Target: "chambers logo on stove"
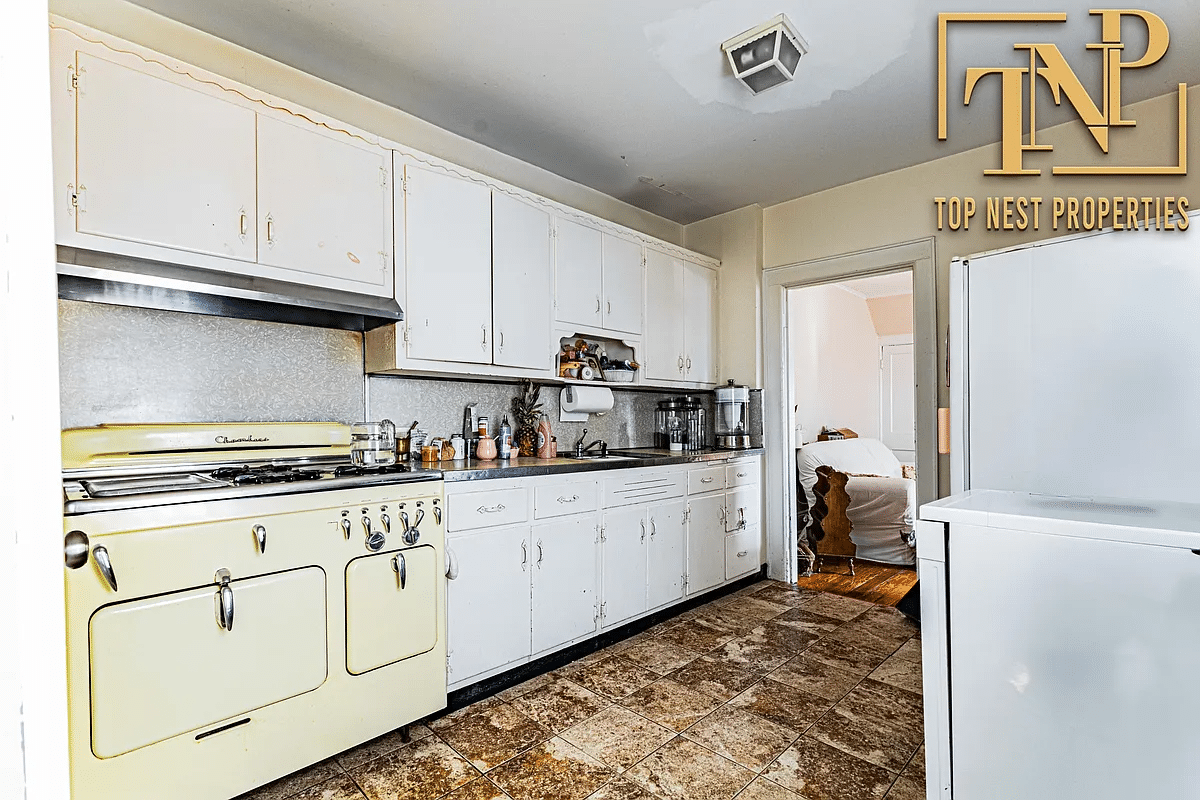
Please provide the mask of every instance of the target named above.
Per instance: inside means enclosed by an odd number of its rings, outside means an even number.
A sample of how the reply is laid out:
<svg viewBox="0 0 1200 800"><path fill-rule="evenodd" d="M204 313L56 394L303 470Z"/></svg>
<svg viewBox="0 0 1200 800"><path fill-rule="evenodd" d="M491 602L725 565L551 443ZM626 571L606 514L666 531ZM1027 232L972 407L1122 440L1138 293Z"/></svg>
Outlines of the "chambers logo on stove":
<svg viewBox="0 0 1200 800"><path fill-rule="evenodd" d="M222 435L215 436L215 442L219 444L233 444L248 443L267 442L271 440L267 437L256 437L252 435L248 435L243 437L230 437Z"/></svg>

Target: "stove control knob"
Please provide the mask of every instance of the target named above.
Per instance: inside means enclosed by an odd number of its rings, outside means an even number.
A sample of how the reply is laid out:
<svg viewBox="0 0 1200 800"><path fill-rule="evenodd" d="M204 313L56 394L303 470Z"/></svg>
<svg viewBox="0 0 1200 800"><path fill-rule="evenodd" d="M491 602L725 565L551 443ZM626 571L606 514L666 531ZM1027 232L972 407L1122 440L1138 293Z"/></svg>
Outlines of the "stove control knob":
<svg viewBox="0 0 1200 800"><path fill-rule="evenodd" d="M343 531L346 540L350 540L352 525L349 519L344 518L340 520L341 527Z"/></svg>
<svg viewBox="0 0 1200 800"><path fill-rule="evenodd" d="M262 524L255 524L252 529L258 546L259 553L264 555L267 542L267 530Z"/></svg>
<svg viewBox="0 0 1200 800"><path fill-rule="evenodd" d="M372 531L370 518L364 515L361 519L365 531L366 537L365 543L368 550L373 552L381 550L385 543L385 536L383 532L376 531Z"/></svg>
<svg viewBox="0 0 1200 800"><path fill-rule="evenodd" d="M385 533L391 533L391 521L389 515L383 512L380 519L384 532Z"/></svg>

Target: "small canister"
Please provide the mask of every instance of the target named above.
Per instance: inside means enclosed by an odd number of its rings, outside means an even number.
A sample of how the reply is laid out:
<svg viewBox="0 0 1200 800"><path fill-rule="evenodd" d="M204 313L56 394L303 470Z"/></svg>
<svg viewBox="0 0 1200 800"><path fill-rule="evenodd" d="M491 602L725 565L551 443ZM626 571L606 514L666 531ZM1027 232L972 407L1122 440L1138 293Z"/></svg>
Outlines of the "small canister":
<svg viewBox="0 0 1200 800"><path fill-rule="evenodd" d="M429 465L436 464L441 459L440 450L440 446L435 443L430 445L426 445L421 448L421 461L423 465Z"/></svg>
<svg viewBox="0 0 1200 800"><path fill-rule="evenodd" d="M478 419L478 427L477 432L480 438L487 437L489 434L489 418L486 416L480 416Z"/></svg>
<svg viewBox="0 0 1200 800"><path fill-rule="evenodd" d="M411 459L415 461L422 459L423 454L422 449L427 438L427 432L419 429L416 429L410 432L410 440L409 451Z"/></svg>
<svg viewBox="0 0 1200 800"><path fill-rule="evenodd" d="M462 436L456 435L451 437L450 444L454 451L453 460L457 461L464 460L467 455L467 449L465 441Z"/></svg>

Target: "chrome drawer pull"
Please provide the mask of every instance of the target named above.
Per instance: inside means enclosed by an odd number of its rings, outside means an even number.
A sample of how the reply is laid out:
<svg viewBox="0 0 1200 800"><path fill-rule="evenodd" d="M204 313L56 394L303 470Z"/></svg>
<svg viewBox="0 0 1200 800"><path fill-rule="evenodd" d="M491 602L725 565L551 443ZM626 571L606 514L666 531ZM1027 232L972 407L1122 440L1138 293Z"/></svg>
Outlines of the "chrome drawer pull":
<svg viewBox="0 0 1200 800"><path fill-rule="evenodd" d="M117 579L108 553L104 546L99 545L92 549L93 556L102 575L115 593L118 589Z"/></svg>
<svg viewBox="0 0 1200 800"><path fill-rule="evenodd" d="M701 479L701 483L709 483L713 482L714 478L710 476L710 477L703 478Z"/></svg>
<svg viewBox="0 0 1200 800"><path fill-rule="evenodd" d="M562 504L573 503L579 500L579 495L574 495L569 498L562 496L558 497L557 501Z"/></svg>
<svg viewBox="0 0 1200 800"><path fill-rule="evenodd" d="M522 553L522 560L521 564L522 568L522 571L525 571L528 559L528 553L527 542L523 539L521 543Z"/></svg>
<svg viewBox="0 0 1200 800"><path fill-rule="evenodd" d="M539 539L537 543L538 555L537 561L536 563L539 569L540 569L543 559L543 545L541 540Z"/></svg>
<svg viewBox="0 0 1200 800"><path fill-rule="evenodd" d="M406 586L406 562L403 554L397 554L391 561L393 570L397 573L399 587L402 591Z"/></svg>
<svg viewBox="0 0 1200 800"><path fill-rule="evenodd" d="M641 541L644 542L646 537L646 524L644 519L640 520L641 528Z"/></svg>
<svg viewBox="0 0 1200 800"><path fill-rule="evenodd" d="M495 513L502 512L506 508L502 503L489 508L484 506L477 507L477 512L482 514L485 513Z"/></svg>
<svg viewBox="0 0 1200 800"><path fill-rule="evenodd" d="M233 591L230 585L231 575L228 569L222 568L215 574L214 579L220 586L216 597L217 603L217 620L220 627L227 631L232 631L234 619L234 600Z"/></svg>
<svg viewBox="0 0 1200 800"><path fill-rule="evenodd" d="M743 550L745 551L739 551L736 555L737 558L742 558L748 555L748 551Z"/></svg>
<svg viewBox="0 0 1200 800"><path fill-rule="evenodd" d="M740 478L745 477L746 477L747 474L743 472L739 472L735 475Z"/></svg>
<svg viewBox="0 0 1200 800"><path fill-rule="evenodd" d="M259 523L253 526L252 530L255 536L258 548L260 554L265 554L266 543L267 539L267 532L265 527Z"/></svg>

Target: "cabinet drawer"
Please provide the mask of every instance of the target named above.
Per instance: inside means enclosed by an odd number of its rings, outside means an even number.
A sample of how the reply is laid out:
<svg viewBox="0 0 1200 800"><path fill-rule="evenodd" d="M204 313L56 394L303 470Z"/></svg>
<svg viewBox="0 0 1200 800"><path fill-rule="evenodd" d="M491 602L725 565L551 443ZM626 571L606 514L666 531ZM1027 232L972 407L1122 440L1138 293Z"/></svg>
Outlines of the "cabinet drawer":
<svg viewBox="0 0 1200 800"><path fill-rule="evenodd" d="M685 494L686 478L682 471L666 470L628 471L624 476L607 478L604 485L604 503L607 508L648 501L680 497Z"/></svg>
<svg viewBox="0 0 1200 800"><path fill-rule="evenodd" d="M587 482L557 483L534 486L534 518L541 519L596 511L598 503L598 484L594 481Z"/></svg>
<svg viewBox="0 0 1200 800"><path fill-rule="evenodd" d="M760 538L759 527L755 525L725 537L725 579L730 580L748 574L760 568Z"/></svg>
<svg viewBox="0 0 1200 800"><path fill-rule="evenodd" d="M755 484L738 488L728 492L726 504L726 528L727 532L739 531L749 527L757 526L761 519L762 503L760 487Z"/></svg>
<svg viewBox="0 0 1200 800"><path fill-rule="evenodd" d="M726 489L726 465L720 465L705 468L689 470L688 475L688 494L695 494L718 490Z"/></svg>
<svg viewBox="0 0 1200 800"><path fill-rule="evenodd" d="M758 483L760 479L760 464L758 460L730 464L726 468L726 486L730 488Z"/></svg>
<svg viewBox="0 0 1200 800"><path fill-rule="evenodd" d="M528 494L525 488L511 488L491 491L447 495L447 527L449 531L459 531L507 525L526 521L528 517Z"/></svg>

